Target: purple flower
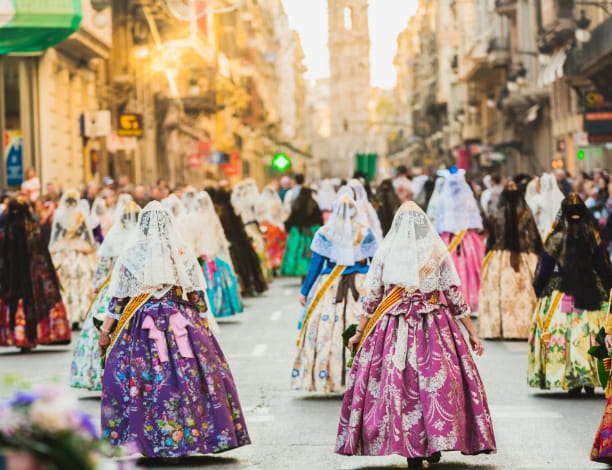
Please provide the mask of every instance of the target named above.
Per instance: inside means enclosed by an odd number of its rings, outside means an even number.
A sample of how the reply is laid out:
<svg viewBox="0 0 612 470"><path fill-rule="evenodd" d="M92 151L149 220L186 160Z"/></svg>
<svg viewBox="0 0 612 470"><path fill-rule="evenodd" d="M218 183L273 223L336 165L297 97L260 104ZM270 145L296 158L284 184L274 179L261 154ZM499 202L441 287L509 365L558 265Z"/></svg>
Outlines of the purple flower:
<svg viewBox="0 0 612 470"><path fill-rule="evenodd" d="M91 417L91 416L84 412L80 412L80 416L81 420L80 424L81 428L85 430L89 435L95 438L98 438L98 431L97 427Z"/></svg>
<svg viewBox="0 0 612 470"><path fill-rule="evenodd" d="M22 390L18 390L15 394L9 402L10 407L20 406L26 406L31 404L41 398L41 396L38 392Z"/></svg>

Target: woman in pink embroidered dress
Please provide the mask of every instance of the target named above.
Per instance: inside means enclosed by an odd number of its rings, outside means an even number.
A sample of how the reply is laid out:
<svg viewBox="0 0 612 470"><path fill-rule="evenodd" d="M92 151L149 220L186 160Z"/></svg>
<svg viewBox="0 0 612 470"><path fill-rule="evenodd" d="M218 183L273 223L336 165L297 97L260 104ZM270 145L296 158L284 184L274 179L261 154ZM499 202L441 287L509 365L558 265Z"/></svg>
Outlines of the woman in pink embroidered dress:
<svg viewBox="0 0 612 470"><path fill-rule="evenodd" d="M484 387L469 349L457 322L461 321L469 335L469 342L475 354L482 355L484 348L470 320L470 310L461 293L459 277L445 245L435 231L425 213L412 201L401 207L396 215L391 229L374 259L366 282L369 292L363 306L364 312L356 333L349 342L349 348L358 348L344 397L335 452L340 454L377 456L398 454L408 458L409 468L422 468L423 459L433 463L440 461L441 451L460 451L465 454L495 453L496 445Z"/></svg>

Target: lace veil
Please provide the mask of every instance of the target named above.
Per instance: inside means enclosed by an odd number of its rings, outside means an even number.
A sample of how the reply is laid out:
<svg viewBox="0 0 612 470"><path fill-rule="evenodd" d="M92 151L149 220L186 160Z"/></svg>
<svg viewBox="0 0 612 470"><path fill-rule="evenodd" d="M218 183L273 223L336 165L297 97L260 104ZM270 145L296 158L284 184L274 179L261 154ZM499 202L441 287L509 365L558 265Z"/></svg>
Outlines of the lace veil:
<svg viewBox="0 0 612 470"><path fill-rule="evenodd" d="M382 242L383 238L382 228L376 211L370 202L369 202L367 193L362 183L356 179L351 179L347 185L355 191L355 201L359 211L366 215L368 225L379 242Z"/></svg>
<svg viewBox="0 0 612 470"><path fill-rule="evenodd" d="M133 197L129 194L127 193L123 193L119 195L119 196L116 203L115 208L114 214L115 218L121 217L122 216L124 207L131 201L133 201Z"/></svg>
<svg viewBox="0 0 612 470"><path fill-rule="evenodd" d="M226 262L231 262L231 258L229 252L229 245L224 233L222 225L216 211L212 200L209 194L205 190L197 193L193 201L193 211L188 218L187 230L190 236L190 243L192 244L194 252L197 256L204 255L213 258L219 256Z"/></svg>
<svg viewBox="0 0 612 470"><path fill-rule="evenodd" d="M430 220L434 220L438 205L440 201L441 193L446 180L444 177L439 176L435 181L434 190L431 196L428 204L426 213Z"/></svg>
<svg viewBox="0 0 612 470"><path fill-rule="evenodd" d="M373 260L366 282L367 287L372 290L384 286L398 285L410 292L418 290L427 293L437 290L446 290L452 286L460 286L460 281L453 263L446 246L437 233L425 213L414 202L410 201L402 205L395 216L390 230Z"/></svg>
<svg viewBox="0 0 612 470"><path fill-rule="evenodd" d="M456 234L463 230L472 229L482 230L483 224L479 208L476 199L463 174L454 174L448 176L439 196L439 200L434 217L434 225L438 233L446 233Z"/></svg>
<svg viewBox="0 0 612 470"><path fill-rule="evenodd" d="M256 220L256 205L259 198L259 191L255 180L251 179L247 179L236 185L233 190L231 196L231 202L237 214L241 216L244 224Z"/></svg>
<svg viewBox="0 0 612 470"><path fill-rule="evenodd" d="M129 243L132 237L137 233L138 223L138 219L141 209L133 200L124 205L121 214L115 220L112 227L108 233L99 249L98 254L99 258L109 258L113 259L117 258Z"/></svg>
<svg viewBox="0 0 612 470"><path fill-rule="evenodd" d="M109 289L109 295L118 298L133 297L140 294L164 292L174 286L181 287L185 294L194 291L206 291L206 284L201 267L192 251L177 233L173 216L164 206L156 201L152 201L141 211L137 232L115 263Z"/></svg>
<svg viewBox="0 0 612 470"><path fill-rule="evenodd" d="M265 187L259 197L257 204L257 219L261 222L266 222L284 229L284 222L287 218L282 200L276 191L270 187Z"/></svg>
<svg viewBox="0 0 612 470"><path fill-rule="evenodd" d="M68 234L72 238L78 238L94 247L95 242L89 221L89 214L80 200L78 191L74 190L67 190L62 196L59 203L58 208L55 212L54 217L49 246L51 252L56 243L63 241Z"/></svg>
<svg viewBox="0 0 612 470"><path fill-rule="evenodd" d="M330 179L326 179L321 182L319 190L317 192L317 197L316 197L319 207L321 211L332 211L334 203L336 196L336 192L333 184Z"/></svg>
<svg viewBox="0 0 612 470"><path fill-rule="evenodd" d="M342 195L336 199L333 205L333 209L328 223L318 230L313 239L310 250L330 259L334 263L344 266L351 266L360 261L373 257L377 248L377 243L367 226L357 221L357 207L355 201L347 195Z"/></svg>
<svg viewBox="0 0 612 470"><path fill-rule="evenodd" d="M537 218L538 225L542 233L546 234L550 231L557 215L561 209L563 200L566 198L560 189L554 175L549 173L541 175L540 182L540 188L541 186L539 201L541 205L541 209Z"/></svg>

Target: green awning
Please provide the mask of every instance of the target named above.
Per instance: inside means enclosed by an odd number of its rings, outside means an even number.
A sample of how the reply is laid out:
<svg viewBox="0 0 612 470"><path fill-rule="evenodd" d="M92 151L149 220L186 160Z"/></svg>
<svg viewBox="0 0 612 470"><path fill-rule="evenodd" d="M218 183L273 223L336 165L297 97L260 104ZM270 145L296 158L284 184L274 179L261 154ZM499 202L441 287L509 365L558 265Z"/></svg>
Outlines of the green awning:
<svg viewBox="0 0 612 470"><path fill-rule="evenodd" d="M0 0L0 55L12 53L29 53L42 51L59 43L78 30L82 17L81 0Z"/></svg>

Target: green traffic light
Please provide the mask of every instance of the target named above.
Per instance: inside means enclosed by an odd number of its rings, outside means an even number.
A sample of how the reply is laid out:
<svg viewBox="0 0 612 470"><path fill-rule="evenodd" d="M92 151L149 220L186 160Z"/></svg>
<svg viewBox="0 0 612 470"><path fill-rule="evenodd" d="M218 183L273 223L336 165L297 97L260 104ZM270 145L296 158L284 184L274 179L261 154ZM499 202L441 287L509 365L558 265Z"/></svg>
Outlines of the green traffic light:
<svg viewBox="0 0 612 470"><path fill-rule="evenodd" d="M586 155L584 150L579 150L577 153L577 158L580 160L584 160L585 156Z"/></svg>
<svg viewBox="0 0 612 470"><path fill-rule="evenodd" d="M283 172L281 171L286 171L291 165L291 160L288 156L283 153L277 153L272 160L272 166L278 171Z"/></svg>

